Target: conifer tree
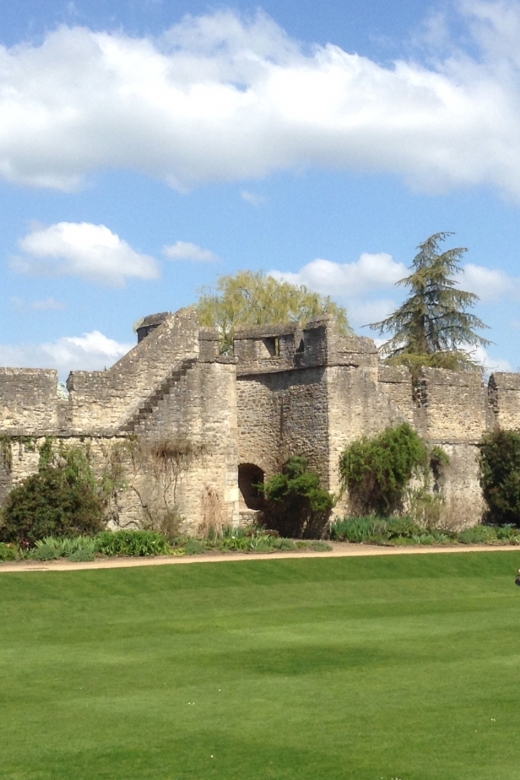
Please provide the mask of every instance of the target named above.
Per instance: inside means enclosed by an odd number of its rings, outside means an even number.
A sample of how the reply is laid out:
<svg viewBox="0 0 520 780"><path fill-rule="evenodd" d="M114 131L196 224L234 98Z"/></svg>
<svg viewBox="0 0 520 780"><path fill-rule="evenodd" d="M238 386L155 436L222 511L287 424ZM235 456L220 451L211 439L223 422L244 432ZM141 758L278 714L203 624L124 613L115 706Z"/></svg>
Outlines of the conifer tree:
<svg viewBox="0 0 520 780"><path fill-rule="evenodd" d="M475 294L460 290L454 276L461 268L460 259L467 250L463 248L456 248L441 252L438 245L454 233L440 232L431 236L417 247L418 251L411 266L412 274L396 283L410 288L410 295L398 309L387 318L370 326L381 334L394 334L380 349L380 354L389 364L406 365L415 370L421 366L439 367L454 370L473 370L478 366L468 351L468 347L480 345L484 346L491 343L474 331L487 327L478 317L467 311L475 305L479 299Z"/></svg>

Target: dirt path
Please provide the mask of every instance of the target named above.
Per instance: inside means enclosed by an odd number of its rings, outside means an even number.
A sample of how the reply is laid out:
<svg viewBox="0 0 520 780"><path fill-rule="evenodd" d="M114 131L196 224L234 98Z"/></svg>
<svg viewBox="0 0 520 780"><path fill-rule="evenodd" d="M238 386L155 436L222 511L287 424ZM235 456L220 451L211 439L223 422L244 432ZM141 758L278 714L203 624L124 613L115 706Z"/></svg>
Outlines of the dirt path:
<svg viewBox="0 0 520 780"><path fill-rule="evenodd" d="M148 558L114 558L77 563L62 560L45 562L34 561L0 562L0 573L44 571L62 571L140 567L145 566L180 565L196 563L215 563L237 561L276 560L294 558L332 558L415 554L483 552L495 552L514 551L515 547L510 545L498 546L470 545L447 547L433 546L384 547L372 545L337 543L332 545L333 550L328 552L303 551L299 552L250 553L216 553L179 557L171 556ZM519 566L520 564L520 548L519 551Z"/></svg>

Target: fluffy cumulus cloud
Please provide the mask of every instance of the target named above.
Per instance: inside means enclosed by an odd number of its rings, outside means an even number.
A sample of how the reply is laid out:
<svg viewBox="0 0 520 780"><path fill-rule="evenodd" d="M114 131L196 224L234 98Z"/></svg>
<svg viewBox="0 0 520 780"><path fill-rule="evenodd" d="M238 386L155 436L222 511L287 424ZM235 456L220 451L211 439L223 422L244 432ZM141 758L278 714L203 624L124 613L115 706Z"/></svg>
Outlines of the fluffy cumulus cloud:
<svg viewBox="0 0 520 780"><path fill-rule="evenodd" d="M0 345L0 365L16 367L56 368L63 380L70 370L101 370L110 366L132 348L133 344L120 343L107 337L98 331L93 331L78 337L63 337L51 342L36 344L23 344L18 346L6 345Z"/></svg>
<svg viewBox="0 0 520 780"><path fill-rule="evenodd" d="M12 266L17 272L34 275L67 276L77 276L86 280L114 286L123 286L127 278L145 279L156 278L159 274L156 262L152 257L136 252L123 240L103 225L96 225L88 223L77 223L61 222L45 228L34 230L19 241L18 245L22 254L12 259Z"/></svg>
<svg viewBox="0 0 520 780"><path fill-rule="evenodd" d="M475 293L480 299L484 303L508 299L511 300L520 300L520 277L516 278L511 276L499 269L493 269L468 263L463 268L462 273L457 276L457 280L462 289Z"/></svg>
<svg viewBox="0 0 520 780"><path fill-rule="evenodd" d="M305 166L392 172L402 176L410 185L431 191L463 186L490 185L520 200L520 6L517 0L474 0L461 4L466 52L449 44L437 59L400 60L386 66L333 45L301 47L264 14L247 21L228 11L187 18L159 38L131 38L120 32L95 32L82 27L62 27L48 34L41 43L0 48L0 176L17 183L71 190L91 171L100 168L127 168L160 178L182 191L203 182L245 180L279 170L299 170Z"/></svg>
<svg viewBox="0 0 520 780"><path fill-rule="evenodd" d="M177 241L175 244L163 247L163 254L172 260L185 260L195 262L214 262L220 259L218 256L209 250L203 248L191 242Z"/></svg>
<svg viewBox="0 0 520 780"><path fill-rule="evenodd" d="M356 262L342 264L324 259L316 259L302 267L298 273L288 273L277 271L271 271L270 275L276 278L282 278L294 284L303 285L322 294L348 298L359 297L365 294L394 284L400 279L407 275L407 268L401 263L396 263L389 254L383 253L374 254L363 253Z"/></svg>

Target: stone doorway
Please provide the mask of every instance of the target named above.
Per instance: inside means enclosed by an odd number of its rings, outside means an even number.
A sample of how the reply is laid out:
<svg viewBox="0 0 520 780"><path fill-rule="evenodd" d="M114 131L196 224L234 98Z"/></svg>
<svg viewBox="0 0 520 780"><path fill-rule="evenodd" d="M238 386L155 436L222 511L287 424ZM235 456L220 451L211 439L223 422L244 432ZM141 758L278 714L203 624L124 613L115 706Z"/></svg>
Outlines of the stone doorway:
<svg viewBox="0 0 520 780"><path fill-rule="evenodd" d="M257 511L263 508L263 496L257 485L264 483L264 472L259 466L249 463L244 463L239 465L238 470L238 482L240 498L240 509L244 510L248 509Z"/></svg>

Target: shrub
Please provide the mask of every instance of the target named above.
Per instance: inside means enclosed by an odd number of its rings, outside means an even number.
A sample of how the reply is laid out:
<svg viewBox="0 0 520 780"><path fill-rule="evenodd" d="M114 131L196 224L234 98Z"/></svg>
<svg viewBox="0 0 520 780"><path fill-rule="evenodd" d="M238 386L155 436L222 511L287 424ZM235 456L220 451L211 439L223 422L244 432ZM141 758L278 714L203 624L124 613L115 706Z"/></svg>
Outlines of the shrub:
<svg viewBox="0 0 520 780"><path fill-rule="evenodd" d="M274 550L285 551L293 551L297 550L295 542L290 539L279 537L281 538L272 538L272 547Z"/></svg>
<svg viewBox="0 0 520 780"><path fill-rule="evenodd" d="M4 509L0 531L0 541L17 543L26 548L34 545L37 541L49 536L72 536L95 533L103 527L104 521L102 501L98 493L87 456L78 448L68 448L61 446L58 460L50 460L46 457L42 459L39 472L26 478L9 493ZM47 455L47 448L42 451Z"/></svg>
<svg viewBox="0 0 520 780"><path fill-rule="evenodd" d="M514 431L497 431L490 434L485 435L479 445L480 451L480 480L484 498L488 506L487 519L496 524L512 524L520 528L520 432Z"/></svg>
<svg viewBox="0 0 520 780"><path fill-rule="evenodd" d="M422 532L422 529L408 517L394 517L386 521L386 533L389 539L404 538L411 539L414 537L421 536Z"/></svg>
<svg viewBox="0 0 520 780"><path fill-rule="evenodd" d="M375 537L384 534L386 530L386 524L384 519L372 516L366 517L347 517L335 521L330 528L330 539L338 541L347 541L355 543L367 542L371 540Z"/></svg>
<svg viewBox="0 0 520 780"><path fill-rule="evenodd" d="M317 540L313 540L308 542L308 548L313 551L318 552L332 551L332 546L325 541Z"/></svg>
<svg viewBox="0 0 520 780"><path fill-rule="evenodd" d="M194 538L190 538L183 544L185 555L194 555L201 554L208 548L204 541Z"/></svg>
<svg viewBox="0 0 520 780"><path fill-rule="evenodd" d="M19 557L19 552L16 546L12 544L0 543L0 561L8 561L17 560Z"/></svg>
<svg viewBox="0 0 520 780"><path fill-rule="evenodd" d="M466 544L474 544L491 543L497 541L497 537L496 530L490 526L482 525L478 525L460 532L459 531L458 538L459 542Z"/></svg>
<svg viewBox="0 0 520 780"><path fill-rule="evenodd" d="M321 488L319 476L308 469L306 458L292 456L284 463L280 474L273 475L261 488L265 499L264 520L269 527L275 530L283 537L302 538L321 538L327 525L334 502L333 496L327 491Z"/></svg>
<svg viewBox="0 0 520 780"><path fill-rule="evenodd" d="M424 442L407 422L395 427L389 427L377 436L373 438L364 437L352 443L340 457L340 471L343 487L348 489L351 505L356 514L364 515L368 514L387 515L402 509L405 489L412 477L425 471L428 465L428 451Z"/></svg>
<svg viewBox="0 0 520 780"><path fill-rule="evenodd" d="M95 539L95 547L97 553L110 557L121 556L140 557L147 556L166 555L170 554L171 549L164 537L159 533L148 530L120 530L100 532Z"/></svg>
<svg viewBox="0 0 520 780"><path fill-rule="evenodd" d="M95 555L96 543L95 538L82 536L78 537L63 537L61 538L50 536L36 542L35 549L31 552L30 557L39 560L52 560L65 557L70 560L81 561L93 560Z"/></svg>

